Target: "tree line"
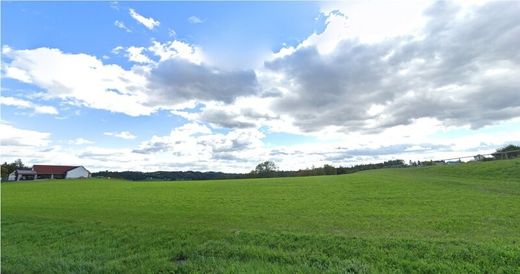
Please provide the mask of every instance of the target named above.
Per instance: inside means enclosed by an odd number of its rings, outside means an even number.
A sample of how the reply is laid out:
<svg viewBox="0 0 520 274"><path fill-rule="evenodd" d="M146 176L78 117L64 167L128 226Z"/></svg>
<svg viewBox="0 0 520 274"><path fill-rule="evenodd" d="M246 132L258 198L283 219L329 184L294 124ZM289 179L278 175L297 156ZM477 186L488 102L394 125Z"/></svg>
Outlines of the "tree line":
<svg viewBox="0 0 520 274"><path fill-rule="evenodd" d="M492 153L493 159L506 159L515 158L520 156L520 146L511 145L507 145L507 146L497 149L495 153Z"/></svg>
<svg viewBox="0 0 520 274"><path fill-rule="evenodd" d="M92 177L123 179L137 181L154 180L205 180L228 179L262 178L279 177L288 177L311 176L330 175L347 174L365 170L383 168L390 168L405 167L404 160L392 160L381 163L356 165L352 167L336 167L326 164L321 167L315 167L293 171L279 170L274 161L266 161L257 165L255 169L248 173L234 173L212 172L184 171L160 171L150 172L128 171L116 172L118 171L104 171L92 173Z"/></svg>
<svg viewBox="0 0 520 274"><path fill-rule="evenodd" d="M336 175L347 174L367 170L385 168L399 168L406 167L404 160L397 159L399 160L393 160L372 164L362 164L349 167L345 167L341 166L337 167L327 164L321 167L315 167L293 171L278 170L278 169L275 163L271 161L266 161L257 165L255 169L248 174L250 178L282 177L316 176L327 175Z"/></svg>

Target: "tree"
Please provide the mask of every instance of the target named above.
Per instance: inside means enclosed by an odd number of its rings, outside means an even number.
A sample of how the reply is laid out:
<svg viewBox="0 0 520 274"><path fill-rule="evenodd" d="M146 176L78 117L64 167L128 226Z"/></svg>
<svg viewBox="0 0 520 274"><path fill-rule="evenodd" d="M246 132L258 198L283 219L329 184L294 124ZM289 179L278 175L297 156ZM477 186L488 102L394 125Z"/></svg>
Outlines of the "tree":
<svg viewBox="0 0 520 274"><path fill-rule="evenodd" d="M497 149L495 153L492 154L494 158L499 159L505 159L514 158L520 156L520 146L516 146L511 144L502 148Z"/></svg>
<svg viewBox="0 0 520 274"><path fill-rule="evenodd" d="M13 163L16 168L17 169L21 169L25 168L25 166L22 161L21 159L18 159L13 162Z"/></svg>
<svg viewBox="0 0 520 274"><path fill-rule="evenodd" d="M323 171L325 175L336 175L337 173L337 171L335 167L331 165L325 164L323 167Z"/></svg>
<svg viewBox="0 0 520 274"><path fill-rule="evenodd" d="M1 176L2 180L6 180L9 174L16 170L17 169L22 169L27 168L23 163L21 159L18 159L13 162L14 163L10 163L4 162L1 166Z"/></svg>
<svg viewBox="0 0 520 274"><path fill-rule="evenodd" d="M2 180L5 180L8 176L10 172L9 173L9 168L7 162L5 162L5 163L1 165L1 176Z"/></svg>
<svg viewBox="0 0 520 274"><path fill-rule="evenodd" d="M251 172L261 177L266 177L274 175L278 168L277 168L276 164L272 161L266 161L257 165L255 169Z"/></svg>

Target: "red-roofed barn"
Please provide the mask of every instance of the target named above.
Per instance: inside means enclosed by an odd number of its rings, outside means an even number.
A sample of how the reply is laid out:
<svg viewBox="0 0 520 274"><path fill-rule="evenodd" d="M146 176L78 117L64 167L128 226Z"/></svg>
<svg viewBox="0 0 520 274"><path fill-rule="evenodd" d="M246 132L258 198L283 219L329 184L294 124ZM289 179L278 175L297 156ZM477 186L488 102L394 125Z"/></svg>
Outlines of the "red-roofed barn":
<svg viewBox="0 0 520 274"><path fill-rule="evenodd" d="M90 172L82 166L70 166L48 165L34 165L32 169L36 172L38 179L42 179L47 178L53 179L86 178L90 177Z"/></svg>
<svg viewBox="0 0 520 274"><path fill-rule="evenodd" d="M81 166L72 166L50 165L33 165L32 170L29 171L25 170L17 170L9 175L9 180L13 180L17 181L22 180L49 179L61 179L84 178L89 178L91 174L85 167Z"/></svg>

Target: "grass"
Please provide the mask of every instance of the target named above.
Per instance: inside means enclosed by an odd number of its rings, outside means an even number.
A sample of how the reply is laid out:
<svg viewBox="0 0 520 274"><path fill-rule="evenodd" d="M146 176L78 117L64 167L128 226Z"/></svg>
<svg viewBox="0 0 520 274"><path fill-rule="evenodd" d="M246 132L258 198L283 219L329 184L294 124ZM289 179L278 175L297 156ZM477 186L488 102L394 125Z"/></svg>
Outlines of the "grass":
<svg viewBox="0 0 520 274"><path fill-rule="evenodd" d="M335 176L216 181L168 182L133 182L113 180L61 180L2 184L2 273L290 273L360 273L387 272L455 273L466 272L520 273L520 159L513 160L421 168L376 170L347 175Z"/></svg>

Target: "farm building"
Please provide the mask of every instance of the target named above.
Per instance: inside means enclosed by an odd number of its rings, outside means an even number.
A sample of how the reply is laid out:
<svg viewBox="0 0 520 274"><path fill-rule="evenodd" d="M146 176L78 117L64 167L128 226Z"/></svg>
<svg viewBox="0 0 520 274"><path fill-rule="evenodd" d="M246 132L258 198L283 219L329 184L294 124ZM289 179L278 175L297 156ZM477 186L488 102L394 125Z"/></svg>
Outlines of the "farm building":
<svg viewBox="0 0 520 274"><path fill-rule="evenodd" d="M36 172L35 172L32 170L17 169L8 175L8 180L11 181L30 180L32 180L36 179Z"/></svg>
<svg viewBox="0 0 520 274"><path fill-rule="evenodd" d="M27 180L46 179L62 179L83 178L87 178L91 176L91 174L85 167L81 166L71 166L49 165L33 165L32 170L16 170L9 175L8 180L13 181Z"/></svg>

